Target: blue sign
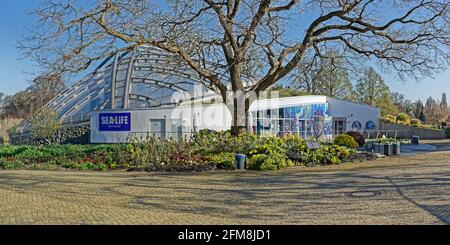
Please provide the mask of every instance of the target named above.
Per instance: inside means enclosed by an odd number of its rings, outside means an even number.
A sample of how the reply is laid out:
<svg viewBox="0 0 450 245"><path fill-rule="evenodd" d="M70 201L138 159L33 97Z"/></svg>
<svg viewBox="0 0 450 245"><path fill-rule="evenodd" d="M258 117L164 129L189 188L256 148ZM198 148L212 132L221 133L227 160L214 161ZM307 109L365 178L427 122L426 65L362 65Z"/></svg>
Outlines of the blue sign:
<svg viewBox="0 0 450 245"><path fill-rule="evenodd" d="M131 129L131 113L100 113L99 116L99 131L130 131Z"/></svg>
<svg viewBox="0 0 450 245"><path fill-rule="evenodd" d="M376 125L375 122L371 121L368 121L366 124L366 128L367 130L371 130L375 129Z"/></svg>
<svg viewBox="0 0 450 245"><path fill-rule="evenodd" d="M361 130L362 126L361 122L359 121L354 121L352 125L352 129Z"/></svg>

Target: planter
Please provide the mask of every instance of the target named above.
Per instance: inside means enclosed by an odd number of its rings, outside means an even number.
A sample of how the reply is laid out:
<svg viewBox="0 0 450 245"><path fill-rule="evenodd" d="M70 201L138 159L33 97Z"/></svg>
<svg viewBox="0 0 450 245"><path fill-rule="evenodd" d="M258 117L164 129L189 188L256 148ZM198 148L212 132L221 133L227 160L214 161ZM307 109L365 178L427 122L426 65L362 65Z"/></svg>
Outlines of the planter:
<svg viewBox="0 0 450 245"><path fill-rule="evenodd" d="M383 152L385 156L391 156L392 154L392 145L390 144L384 144L383 147Z"/></svg>
<svg viewBox="0 0 450 245"><path fill-rule="evenodd" d="M400 143L394 143L392 146L392 154L395 155L400 155L400 145L401 147Z"/></svg>
<svg viewBox="0 0 450 245"><path fill-rule="evenodd" d="M368 142L366 145L366 151L373 152L374 152L375 148L375 146L373 142Z"/></svg>
<svg viewBox="0 0 450 245"><path fill-rule="evenodd" d="M411 139L411 144L418 145L419 143L419 136L412 136Z"/></svg>

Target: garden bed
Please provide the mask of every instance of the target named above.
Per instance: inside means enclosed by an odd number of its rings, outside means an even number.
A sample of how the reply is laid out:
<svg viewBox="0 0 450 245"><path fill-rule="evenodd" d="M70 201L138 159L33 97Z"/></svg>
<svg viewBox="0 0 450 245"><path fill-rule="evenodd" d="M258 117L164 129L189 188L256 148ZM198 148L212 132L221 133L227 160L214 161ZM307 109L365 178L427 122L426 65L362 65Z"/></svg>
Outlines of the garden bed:
<svg viewBox="0 0 450 245"><path fill-rule="evenodd" d="M100 171L120 169L134 171L167 171L171 172L196 171L207 171L219 169L228 170L235 170L235 155L239 153L247 155L247 168L257 170L275 170L295 166L306 166L336 164L354 160L357 156L356 151L346 145L354 145L354 141L348 143L348 136L338 141L340 145L321 143L320 148L313 153L299 136L275 137L258 137L253 134L248 133L235 137L228 132L217 132L201 131L190 141L182 141L149 139L145 142L135 142L127 144L103 145L61 145L39 146L0 146L0 169L40 169L51 170L72 169L79 170Z"/></svg>

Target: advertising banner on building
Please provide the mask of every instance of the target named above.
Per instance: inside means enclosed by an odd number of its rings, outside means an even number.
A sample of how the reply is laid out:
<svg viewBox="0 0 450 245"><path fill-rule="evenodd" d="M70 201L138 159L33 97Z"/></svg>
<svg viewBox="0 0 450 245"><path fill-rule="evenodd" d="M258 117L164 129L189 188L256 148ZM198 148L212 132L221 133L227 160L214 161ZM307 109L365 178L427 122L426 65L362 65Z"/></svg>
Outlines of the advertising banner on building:
<svg viewBox="0 0 450 245"><path fill-rule="evenodd" d="M99 116L99 131L130 131L131 129L131 113L127 112L123 113L100 113Z"/></svg>

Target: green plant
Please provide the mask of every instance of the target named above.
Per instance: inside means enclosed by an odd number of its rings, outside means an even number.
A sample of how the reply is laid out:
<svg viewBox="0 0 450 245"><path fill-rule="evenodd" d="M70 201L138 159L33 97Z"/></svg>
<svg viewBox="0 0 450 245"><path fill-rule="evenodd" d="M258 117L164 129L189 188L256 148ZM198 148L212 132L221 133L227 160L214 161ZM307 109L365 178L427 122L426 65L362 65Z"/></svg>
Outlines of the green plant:
<svg viewBox="0 0 450 245"><path fill-rule="evenodd" d="M365 139L363 135L359 132L353 131L348 131L350 132L345 133L350 136L357 142L359 146L364 146L365 144Z"/></svg>
<svg viewBox="0 0 450 245"><path fill-rule="evenodd" d="M249 160L249 168L260 170L264 171L277 170L285 168L289 166L293 166L293 164L291 160L285 158L282 154L273 152L275 153L265 154L256 154L251 156Z"/></svg>
<svg viewBox="0 0 450 245"><path fill-rule="evenodd" d="M76 167L79 170L85 171L88 170L95 170L95 164L91 162L84 162L86 163L77 164Z"/></svg>
<svg viewBox="0 0 450 245"><path fill-rule="evenodd" d="M215 154L210 156L206 157L206 162L215 166L220 169L235 169L235 154L233 153L222 152L222 153Z"/></svg>
<svg viewBox="0 0 450 245"><path fill-rule="evenodd" d="M409 124L410 117L405 113L399 113L396 117L396 122L399 122L403 124Z"/></svg>
<svg viewBox="0 0 450 245"><path fill-rule="evenodd" d="M244 133L238 136L233 136L230 131L221 131L201 130L192 137L192 145L194 149L197 153L206 155L214 153L226 152L233 153L243 153L248 152L248 148L251 144L257 140L257 136L250 132Z"/></svg>
<svg viewBox="0 0 450 245"><path fill-rule="evenodd" d="M410 123L412 126L416 126L416 127L420 125L421 123L422 122L418 119L415 118L411 119L410 118Z"/></svg>
<svg viewBox="0 0 450 245"><path fill-rule="evenodd" d="M162 140L150 138L143 142L133 141L128 144L102 145L59 145L37 146L12 146L8 145L0 146L0 157L1 161L0 168L8 168L53 169L62 168L100 171L111 169L136 167L160 171L180 171L189 170L200 171L218 168L223 169L235 169L235 153L247 154L249 167L260 170L274 170L296 165L327 164L336 164L344 160L346 155L353 153L347 148L335 145L329 145L321 143L321 147L314 153L308 149L303 139L297 135L289 135L281 138L272 136L268 137L259 137L251 133L246 133L237 137L233 136L227 131L217 132L201 131L190 141L174 141L170 139Z"/></svg>
<svg viewBox="0 0 450 245"><path fill-rule="evenodd" d="M259 138L249 149L248 155L250 156L249 161L249 167L254 169L261 170L272 170L281 169L286 167L291 164L292 160L288 164L288 161L286 154L286 146L285 144L286 138L275 137L271 137Z"/></svg>
<svg viewBox="0 0 450 245"><path fill-rule="evenodd" d="M60 121L58 120L58 116L56 111L50 108L45 107L38 112L32 115L31 121L32 129L31 127L32 134L34 138L39 138L45 140L46 144L52 144L52 137L54 133L60 126Z"/></svg>
<svg viewBox="0 0 450 245"><path fill-rule="evenodd" d="M285 139L286 157L292 161L297 164L306 164L310 162L311 162L311 154L312 154L307 147L306 144L300 136L296 135L290 136L292 135L285 137Z"/></svg>
<svg viewBox="0 0 450 245"><path fill-rule="evenodd" d="M338 136L334 139L334 142L336 145L343 146L350 148L356 148L358 147L358 143L356 142L354 138L346 134L342 134Z"/></svg>
<svg viewBox="0 0 450 245"><path fill-rule="evenodd" d="M383 120L391 123L395 123L396 121L396 117L392 115L388 114L389 115L386 115L382 118Z"/></svg>
<svg viewBox="0 0 450 245"><path fill-rule="evenodd" d="M10 160L2 158L0 158L0 169L21 169L25 168L26 164L22 161L18 160Z"/></svg>

